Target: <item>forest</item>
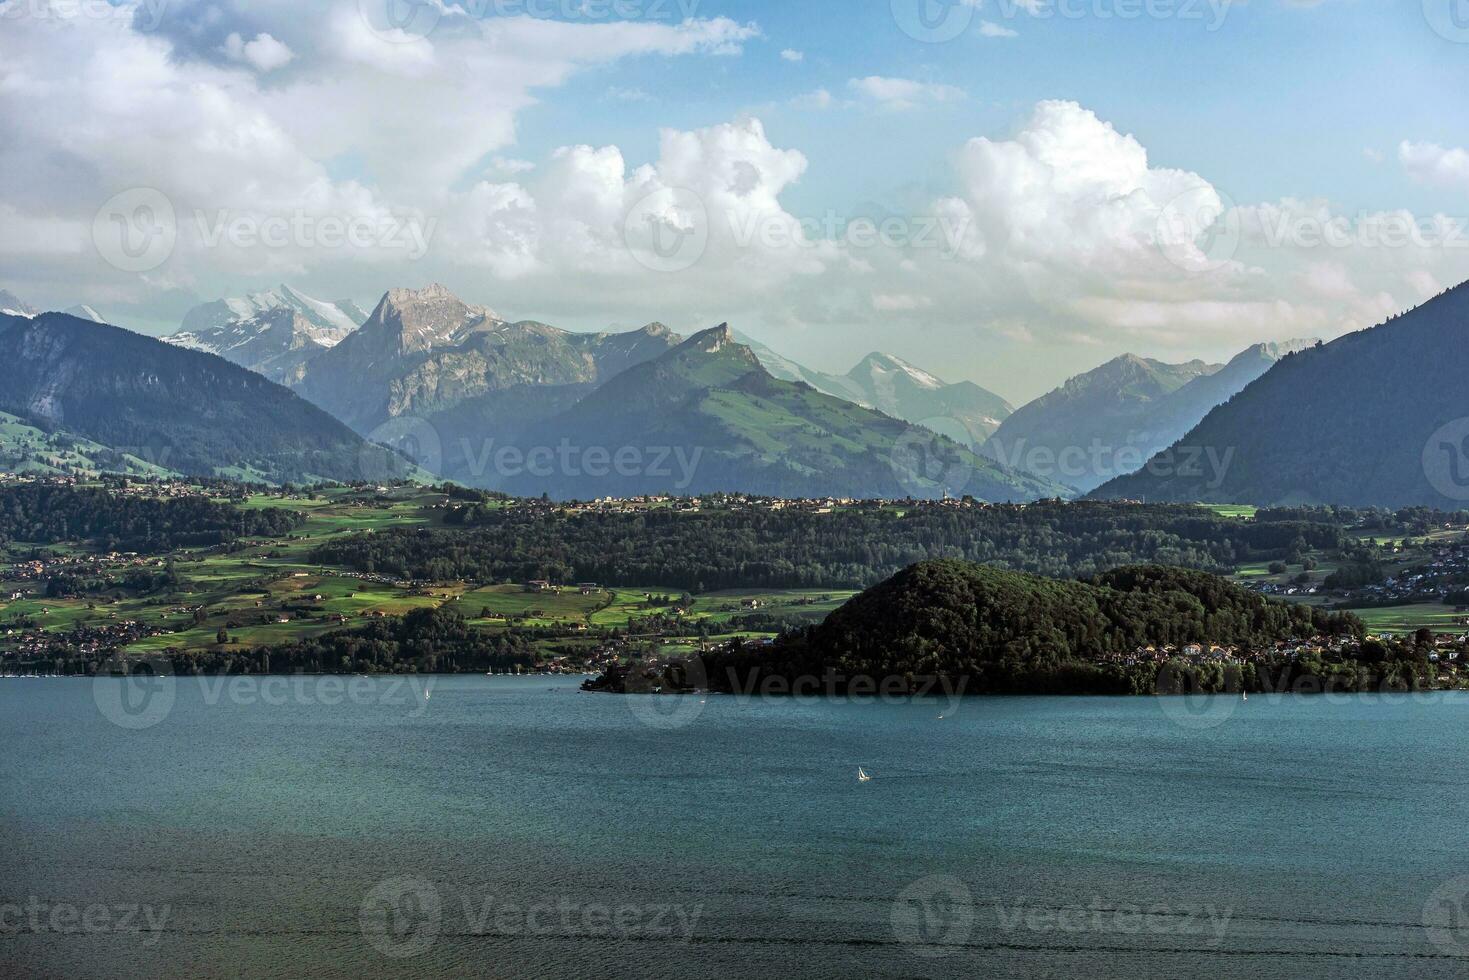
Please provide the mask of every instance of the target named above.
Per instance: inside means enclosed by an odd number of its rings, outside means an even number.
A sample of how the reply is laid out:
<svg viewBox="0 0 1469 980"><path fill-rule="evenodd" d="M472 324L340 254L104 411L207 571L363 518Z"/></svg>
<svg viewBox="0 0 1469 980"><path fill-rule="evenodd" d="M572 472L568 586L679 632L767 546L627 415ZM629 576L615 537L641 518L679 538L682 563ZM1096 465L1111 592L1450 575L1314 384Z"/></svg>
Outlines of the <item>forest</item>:
<svg viewBox="0 0 1469 980"><path fill-rule="evenodd" d="M161 552L181 547L207 547L227 543L242 537L273 537L286 535L305 522L299 513L281 509L242 510L229 504L200 497L165 498L114 492L98 487L77 487L46 483L25 483L0 487L0 547L13 542L42 545L63 542L86 542L101 551Z"/></svg>
<svg viewBox="0 0 1469 980"><path fill-rule="evenodd" d="M828 514L754 508L712 508L695 514L664 510L566 515L528 508L467 507L449 517L462 526L436 529L404 529L335 540L314 550L312 561L408 579L443 581L513 582L542 579L563 585L587 581L610 585L656 584L698 593L733 588L866 588L921 560L956 558L1056 578L1081 578L1127 564L1157 564L1224 572L1245 561L1271 560L1344 545L1344 528L1332 512L1315 512L1312 519L1247 522L1221 517L1194 506L1054 502L1023 506L913 507L858 506Z"/></svg>

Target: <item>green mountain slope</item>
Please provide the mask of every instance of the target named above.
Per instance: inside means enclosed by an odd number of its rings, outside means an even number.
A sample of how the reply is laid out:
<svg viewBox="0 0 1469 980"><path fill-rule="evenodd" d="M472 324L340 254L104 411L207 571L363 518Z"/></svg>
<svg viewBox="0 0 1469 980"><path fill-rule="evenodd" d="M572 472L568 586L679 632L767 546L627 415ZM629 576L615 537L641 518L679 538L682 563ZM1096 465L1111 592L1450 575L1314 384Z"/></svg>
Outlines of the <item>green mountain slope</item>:
<svg viewBox="0 0 1469 980"><path fill-rule="evenodd" d="M1469 330L1469 286L1464 284L1385 324L1285 358L1228 403L1217 408L1175 446L1156 457L1143 472L1109 482L1095 493L1096 497L1273 504L1306 502L1396 507L1422 505L1460 510L1469 499Z"/></svg>
<svg viewBox="0 0 1469 980"><path fill-rule="evenodd" d="M652 493L695 494L726 490L794 497L937 497L968 494L985 500L1030 500L1066 493L1064 487L1008 470L937 434L767 373L749 347L737 343L726 325L697 335L661 357L632 368L598 388L561 415L528 429L516 442L525 453L569 448L572 465L559 458L536 471L487 473L486 484L513 492L584 498ZM621 451L629 465L592 474L583 463L587 456L616 458Z"/></svg>
<svg viewBox="0 0 1469 980"><path fill-rule="evenodd" d="M342 424L278 385L214 356L183 349L122 329L52 312L32 319L0 316L0 347L8 353L0 372L0 410L32 423L54 427L165 469L193 475L232 475L278 482L315 479L358 480L366 444Z"/></svg>
<svg viewBox="0 0 1469 980"><path fill-rule="evenodd" d="M143 477L167 477L177 475L172 471L131 455L120 453L100 444L61 429L35 424L12 414L0 412L0 472L39 475L93 476L103 473L118 473Z"/></svg>

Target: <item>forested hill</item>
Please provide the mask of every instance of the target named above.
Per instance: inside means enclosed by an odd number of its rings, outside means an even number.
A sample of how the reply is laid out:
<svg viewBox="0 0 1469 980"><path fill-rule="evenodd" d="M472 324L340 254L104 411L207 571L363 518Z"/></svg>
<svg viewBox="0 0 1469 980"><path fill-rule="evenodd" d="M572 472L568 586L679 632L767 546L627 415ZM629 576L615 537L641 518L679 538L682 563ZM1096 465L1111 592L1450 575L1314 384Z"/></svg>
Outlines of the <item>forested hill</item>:
<svg viewBox="0 0 1469 980"><path fill-rule="evenodd" d="M33 319L0 315L0 347L6 354L0 369L0 409L38 424L51 425L173 471L194 475L244 477L279 483L323 479L348 481L362 478L363 460L396 459L374 452L346 426L284 388L213 355L182 349L123 329L50 312ZM369 478L380 479L394 474L372 472Z"/></svg>
<svg viewBox="0 0 1469 980"><path fill-rule="evenodd" d="M667 510L563 516L526 509L470 506L448 515L463 528L411 530L352 536L315 549L312 561L412 579L501 582L543 579L562 584L592 581L608 585L657 585L696 592L738 588L865 588L925 559L955 557L1061 578L1089 576L1123 564L1156 563L1222 571L1243 562L1284 559L1309 549L1340 549L1344 531L1323 512L1296 520L1245 522L1223 518L1195 506L1043 503L1024 506L888 507L864 506L821 515L792 510L714 509L691 514Z"/></svg>
<svg viewBox="0 0 1469 980"><path fill-rule="evenodd" d="M1359 638L1364 628L1353 616L1271 601L1206 573L1152 566L1119 568L1088 582L1064 582L953 560L920 563L853 599L818 626L782 638L772 650L723 652L704 660L710 686L717 690L757 683L763 677L822 677L831 672L844 677L939 677L965 680L968 693L1042 693L1053 690L1102 690L1131 683L1125 670L1104 668L1107 657L1124 657L1145 646L1211 644L1248 650L1317 634ZM1158 668L1150 665L1137 679L1143 686L1152 683ZM1116 693L1145 693L1119 688Z"/></svg>

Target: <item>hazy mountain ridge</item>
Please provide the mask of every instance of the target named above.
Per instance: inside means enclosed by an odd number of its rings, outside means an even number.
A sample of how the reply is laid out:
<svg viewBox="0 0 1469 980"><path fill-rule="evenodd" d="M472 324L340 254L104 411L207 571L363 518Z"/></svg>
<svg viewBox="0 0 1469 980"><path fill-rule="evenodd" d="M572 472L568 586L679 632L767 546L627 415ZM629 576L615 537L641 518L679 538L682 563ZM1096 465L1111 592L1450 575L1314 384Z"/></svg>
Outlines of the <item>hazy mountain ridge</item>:
<svg viewBox="0 0 1469 980"><path fill-rule="evenodd" d="M1463 379L1469 375L1469 284L1463 284L1386 323L1286 357L1156 458L1144 472L1113 480L1096 491L1096 497L1268 504L1315 503L1396 507L1420 505L1456 510L1469 502L1469 396ZM1212 450L1219 465L1194 470L1181 464L1196 451Z"/></svg>
<svg viewBox="0 0 1469 980"><path fill-rule="evenodd" d="M1139 469L1150 457L1186 433L1217 405L1228 400L1269 369L1284 354L1308 345L1314 341L1292 341L1281 344L1258 344L1246 350L1222 366L1197 360L1175 365L1133 355L1120 356L1094 370L1068 380L1063 386L1020 408L1002 424L984 450L992 456L1018 466L1031 465L1061 481L1087 492L1121 473Z"/></svg>
<svg viewBox="0 0 1469 980"><path fill-rule="evenodd" d="M1015 410L1005 399L971 382L948 383L894 355L874 351L843 376L812 370L737 332L736 340L752 349L765 369L780 380L803 382L824 393L913 423L920 424L974 447L982 445Z"/></svg>

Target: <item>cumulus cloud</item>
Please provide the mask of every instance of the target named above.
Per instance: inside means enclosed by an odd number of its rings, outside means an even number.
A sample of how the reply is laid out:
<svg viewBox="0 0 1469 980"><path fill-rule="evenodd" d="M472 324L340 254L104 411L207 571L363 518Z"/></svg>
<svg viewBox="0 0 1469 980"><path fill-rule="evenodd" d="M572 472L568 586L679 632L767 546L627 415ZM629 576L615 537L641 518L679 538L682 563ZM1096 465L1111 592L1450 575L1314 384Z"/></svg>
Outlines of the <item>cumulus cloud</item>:
<svg viewBox="0 0 1469 980"><path fill-rule="evenodd" d="M1462 148L1445 148L1435 143L1403 141L1399 148L1399 161L1410 176L1419 181L1428 184L1469 190L1469 150Z"/></svg>
<svg viewBox="0 0 1469 980"><path fill-rule="evenodd" d="M239 33L231 33L226 39L222 49L228 58L234 61L246 62L262 72L268 72L285 66L295 57L290 48L267 33L262 32L251 41L244 41Z"/></svg>
<svg viewBox="0 0 1469 980"><path fill-rule="evenodd" d="M30 241L73 241L70 262L48 247L18 277L38 295L77 290L80 281L121 309L172 288L212 292L243 281L334 273L345 290L385 275L369 267L403 262L403 252L390 248L326 249L299 245L300 233L280 247L234 247L230 235L203 240L220 220L390 223L452 213L466 181L486 172L486 162L515 142L515 116L545 91L584 71L632 57L733 56L760 31L726 18L570 22L511 16L477 19L458 7L442 7L431 34L396 37L366 19L357 0L303 4L287 0L172 0L160 18L149 3L118 7L118 16L59 18L32 4L13 7L0 34L0 172L26 175L0 188L0 208L15 216L0 229L0 249L20 253ZM100 260L89 238L98 208L116 193L141 186L163 192L180 215L179 241L169 263L145 277L120 273Z"/></svg>
<svg viewBox="0 0 1469 980"><path fill-rule="evenodd" d="M802 51L791 49L783 49L780 55L782 60L793 63L799 63L803 61L805 56Z"/></svg>
<svg viewBox="0 0 1469 980"><path fill-rule="evenodd" d="M323 294L371 298L390 286L445 280L473 301L578 327L662 320L687 328L734 319L774 340L782 328L825 337L828 348L892 348L948 364L994 345L1082 345L1182 353L1364 327L1469 275L1469 243L1447 217L1387 211L1345 216L1323 201L1235 202L1205 174L1156 166L1141 143L1075 102L1040 102L1007 134L956 134L950 168L900 212L799 213L791 189L813 175L806 155L750 117L659 133L656 152L639 157L620 147L571 144L549 155L513 155L517 114L575 75L631 57L727 57L758 36L758 28L719 18L678 23L561 23L513 17L479 21L449 6L428 36L388 36L362 18L355 0L316 5L273 0L180 1L155 31L120 17L53 25L15 17L0 34L0 172L24 177L0 185L0 251L17 293L149 310L178 295L212 297L288 279ZM106 265L91 239L99 207L116 193L141 186L162 191L179 215L178 242L169 260L140 276ZM814 108L854 103L876 110L910 109L960 100L961 90L908 78L854 78L838 98L824 88L803 99ZM1398 149L1402 167L1426 183L1465 187L1464 151L1411 142ZM322 246L324 219L420 238L421 253L368 234L364 245ZM239 221L284 220L285 238L267 246L229 233ZM688 263L665 248L698 242Z"/></svg>

